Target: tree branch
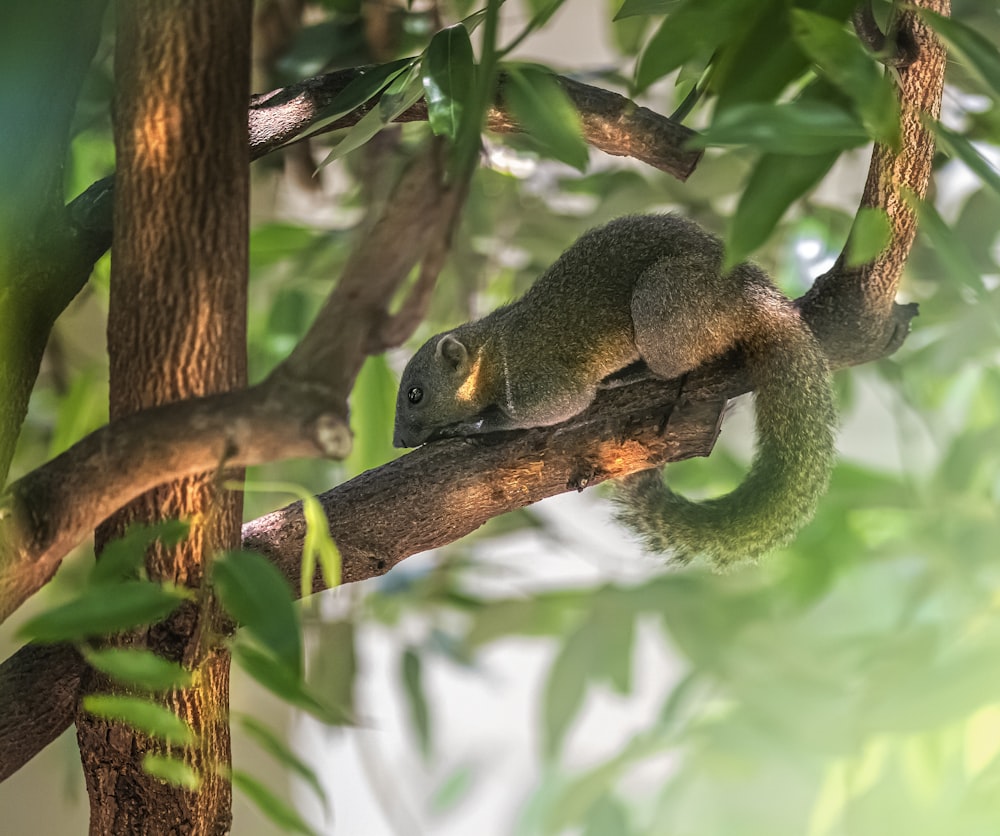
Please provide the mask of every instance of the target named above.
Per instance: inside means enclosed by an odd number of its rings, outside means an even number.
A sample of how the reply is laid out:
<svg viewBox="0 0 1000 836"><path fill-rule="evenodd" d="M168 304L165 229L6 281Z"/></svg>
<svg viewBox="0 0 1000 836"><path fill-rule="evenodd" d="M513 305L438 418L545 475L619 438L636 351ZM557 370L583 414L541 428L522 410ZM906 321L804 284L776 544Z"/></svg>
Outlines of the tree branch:
<svg viewBox="0 0 1000 836"><path fill-rule="evenodd" d="M703 152L686 148L694 131L669 118L637 105L622 95L564 77L556 76L581 117L584 139L595 148L614 156L629 156L685 181L696 166ZM361 74L365 68L355 68L318 76L269 93L256 95L251 98L249 113L252 158L266 154L303 133L347 85ZM518 132L522 130L503 102L503 76L501 76L496 102L487 115L487 129L499 133ZM324 127L319 133L326 133L355 125L378 101L368 103ZM422 99L394 120L401 123L428 120L426 101Z"/></svg>
<svg viewBox="0 0 1000 836"><path fill-rule="evenodd" d="M694 131L667 117L636 104L622 95L567 78L556 76L581 116L585 141L609 155L632 157L684 181L694 171L703 152L686 148ZM307 79L267 93L251 95L248 114L251 160L257 160L296 139L319 119L324 108L367 68L361 67L342 70ZM113 175L95 183L70 203L66 211L87 251L97 251L94 260L110 247ZM498 133L513 133L522 130L498 96L498 102L487 114L487 128ZM318 133L323 134L351 127L371 110L373 103L369 102L322 128ZM397 123L428 121L426 102L422 99L396 118Z"/></svg>
<svg viewBox="0 0 1000 836"><path fill-rule="evenodd" d="M897 26L918 49L918 58L898 72L898 92L901 116L901 145L897 151L883 145L875 146L860 207L885 210L891 225L890 243L870 264L848 267L845 250L828 273L819 278L799 304L823 344L833 365L852 365L876 359L902 344L917 306L894 303L902 273L916 234L915 200L924 198L929 183L934 152L934 137L924 120L939 117L946 58L944 46L920 19L917 9L930 9L946 16L950 11L950 0L915 0L912 7L902 13Z"/></svg>

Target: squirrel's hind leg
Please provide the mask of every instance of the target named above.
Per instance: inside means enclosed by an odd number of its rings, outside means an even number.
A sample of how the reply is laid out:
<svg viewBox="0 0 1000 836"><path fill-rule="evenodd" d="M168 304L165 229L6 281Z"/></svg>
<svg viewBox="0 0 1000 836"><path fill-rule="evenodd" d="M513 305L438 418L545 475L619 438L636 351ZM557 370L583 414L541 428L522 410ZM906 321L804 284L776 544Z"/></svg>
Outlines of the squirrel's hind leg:
<svg viewBox="0 0 1000 836"><path fill-rule="evenodd" d="M737 288L719 286L726 283L716 274L706 271L705 265L699 261L681 257L672 257L658 262L643 272L636 283L632 299L632 313L635 341L640 356L655 376L667 379L676 378L730 349L739 339L740 308L743 301Z"/></svg>

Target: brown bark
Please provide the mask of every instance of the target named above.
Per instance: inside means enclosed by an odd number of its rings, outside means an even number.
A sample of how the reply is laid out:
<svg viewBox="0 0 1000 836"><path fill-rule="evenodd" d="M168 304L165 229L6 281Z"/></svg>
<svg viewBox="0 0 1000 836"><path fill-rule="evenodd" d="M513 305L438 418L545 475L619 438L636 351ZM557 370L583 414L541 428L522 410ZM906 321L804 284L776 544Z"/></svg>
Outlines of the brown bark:
<svg viewBox="0 0 1000 836"><path fill-rule="evenodd" d="M118 163L109 334L111 418L116 419L165 403L243 387L246 382L245 298L247 269L248 163L245 100L249 85L250 3L245 0L139 0L119 7L115 139ZM171 751L199 771L203 782L197 793L172 787L143 772L142 760L148 752L165 753L164 746L127 726L78 712L78 739L90 801L92 833L225 833L231 820L231 791L224 772L230 761L228 719L229 657L209 641L218 612L211 599L183 608L164 623L127 639L199 670L193 686L163 695L163 702L191 725L198 742L184 751ZM211 554L239 544L240 495L220 491L216 474L210 473L166 484L134 500L98 530L99 545L119 533L128 522L181 517L192 521L190 537L178 547L152 549L146 558L149 576L199 588ZM105 690L109 684L93 674L85 678L82 693Z"/></svg>

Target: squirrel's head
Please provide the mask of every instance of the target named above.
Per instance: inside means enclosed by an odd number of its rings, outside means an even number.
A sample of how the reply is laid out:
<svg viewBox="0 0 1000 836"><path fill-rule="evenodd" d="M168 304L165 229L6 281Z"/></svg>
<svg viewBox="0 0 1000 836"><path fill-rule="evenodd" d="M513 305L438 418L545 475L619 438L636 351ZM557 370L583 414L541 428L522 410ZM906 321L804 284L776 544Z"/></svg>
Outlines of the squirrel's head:
<svg viewBox="0 0 1000 836"><path fill-rule="evenodd" d="M433 439L461 433L448 431L460 424L466 432L472 429L468 420L483 409L486 380L482 354L471 355L468 347L452 332L432 337L410 360L402 375L397 401L393 444L397 447L414 447Z"/></svg>

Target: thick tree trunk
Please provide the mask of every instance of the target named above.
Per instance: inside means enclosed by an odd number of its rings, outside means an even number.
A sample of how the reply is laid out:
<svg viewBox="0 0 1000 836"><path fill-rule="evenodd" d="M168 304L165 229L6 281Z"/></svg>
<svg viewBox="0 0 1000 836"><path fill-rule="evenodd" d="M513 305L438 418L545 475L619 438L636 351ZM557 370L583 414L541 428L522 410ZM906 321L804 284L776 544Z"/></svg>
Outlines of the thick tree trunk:
<svg viewBox="0 0 1000 836"><path fill-rule="evenodd" d="M249 158L245 102L249 91L250 0L136 0L119 6L115 140L118 158L109 335L111 417L117 418L155 405L244 386ZM203 599L181 610L165 623L127 639L197 669L194 686L166 694L163 702L192 726L199 742L188 750L171 749L170 755L183 758L202 776L199 792L168 785L142 771L143 757L150 752L165 754L164 746L125 726L77 713L78 738L91 806L91 833L224 833L230 825L228 698L229 656L214 643L215 605ZM190 537L177 548L154 548L146 557L150 576L198 588L212 553L239 545L241 496L221 490L219 472L166 485L139 498L108 521L98 532L99 544L117 535L128 522L176 518L192 520ZM110 684L91 674L83 691L105 690Z"/></svg>

